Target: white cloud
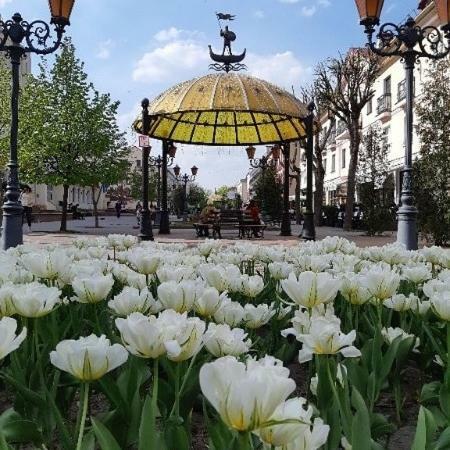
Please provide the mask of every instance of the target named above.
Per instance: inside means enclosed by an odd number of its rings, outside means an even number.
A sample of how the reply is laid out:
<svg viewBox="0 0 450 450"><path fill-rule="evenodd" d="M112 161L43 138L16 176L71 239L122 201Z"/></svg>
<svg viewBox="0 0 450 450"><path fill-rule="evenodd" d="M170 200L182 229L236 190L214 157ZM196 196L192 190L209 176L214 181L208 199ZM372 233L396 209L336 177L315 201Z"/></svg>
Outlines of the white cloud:
<svg viewBox="0 0 450 450"><path fill-rule="evenodd" d="M107 59L110 57L112 48L114 47L114 43L112 39L107 40L99 43L98 50L96 56L97 58L102 59Z"/></svg>
<svg viewBox="0 0 450 450"><path fill-rule="evenodd" d="M286 51L281 53L266 55L249 54L246 62L249 69L249 73L252 75L274 83L290 91L293 85L297 86L310 77L310 68L304 67L295 55L290 51Z"/></svg>
<svg viewBox="0 0 450 450"><path fill-rule="evenodd" d="M261 10L256 10L253 14L256 19L261 19L265 18L265 12Z"/></svg>
<svg viewBox="0 0 450 450"><path fill-rule="evenodd" d="M0 7L3 7L7 5L7 4L12 2L12 0L0 0Z"/></svg>
<svg viewBox="0 0 450 450"><path fill-rule="evenodd" d="M185 30L176 28L172 26L172 27L165 29L161 30L154 35L154 39L159 42L164 42L184 39L189 40L199 38L203 35L201 32L194 30Z"/></svg>
<svg viewBox="0 0 450 450"><path fill-rule="evenodd" d="M314 6L303 6L301 9L301 14L306 17L310 17L314 15L315 14L317 10L316 6L312 5Z"/></svg>
<svg viewBox="0 0 450 450"><path fill-rule="evenodd" d="M132 75L134 81L144 81L149 83L158 82L169 82L175 79L186 78L186 72L191 74L197 69L203 67L207 70L207 63L209 58L207 48L199 43L194 41L173 41L144 54L137 63Z"/></svg>

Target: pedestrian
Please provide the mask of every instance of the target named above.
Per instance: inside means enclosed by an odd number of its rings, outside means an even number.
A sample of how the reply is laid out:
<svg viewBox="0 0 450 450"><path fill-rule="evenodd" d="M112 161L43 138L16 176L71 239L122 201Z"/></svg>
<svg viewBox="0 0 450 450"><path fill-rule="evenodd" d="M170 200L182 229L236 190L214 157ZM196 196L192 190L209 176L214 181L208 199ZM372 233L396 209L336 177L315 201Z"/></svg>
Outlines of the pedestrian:
<svg viewBox="0 0 450 450"><path fill-rule="evenodd" d="M23 208L22 225L26 219L28 227L28 231L31 231L32 221L32 208L34 205L34 196L30 187L26 185L23 189L19 199L21 203Z"/></svg>
<svg viewBox="0 0 450 450"><path fill-rule="evenodd" d="M117 201L115 205L116 214L117 218L120 218L121 214L121 212L122 206L120 201Z"/></svg>
<svg viewBox="0 0 450 450"><path fill-rule="evenodd" d="M142 204L138 201L136 205L136 213L137 225L140 226L141 222Z"/></svg>

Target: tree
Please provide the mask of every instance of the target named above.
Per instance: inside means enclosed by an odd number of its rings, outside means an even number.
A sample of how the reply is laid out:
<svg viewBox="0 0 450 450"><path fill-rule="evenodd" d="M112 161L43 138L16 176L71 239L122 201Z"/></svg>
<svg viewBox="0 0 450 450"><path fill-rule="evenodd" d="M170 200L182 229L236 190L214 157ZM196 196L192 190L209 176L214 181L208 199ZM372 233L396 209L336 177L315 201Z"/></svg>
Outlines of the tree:
<svg viewBox="0 0 450 450"><path fill-rule="evenodd" d="M347 197L344 226L345 230L350 230L352 226L353 206L355 197L356 175L361 138L360 133L360 122L362 110L374 94L373 85L378 75L379 65L379 58L367 49L352 49L345 56L341 55L337 58L331 58L324 62L318 64L315 69L315 76L314 87L317 97L318 103L324 107L329 113L343 122L349 133L350 145L350 159L347 186Z"/></svg>
<svg viewBox="0 0 450 450"><path fill-rule="evenodd" d="M274 219L277 219L281 217L282 209L282 203L283 187L281 181L277 178L275 170L272 168L268 168L261 172L261 173L255 184L255 195L256 199L260 204L263 211L270 217Z"/></svg>
<svg viewBox="0 0 450 450"><path fill-rule="evenodd" d="M363 205L363 221L368 234L372 236L378 233L385 231L387 226L391 220L390 207L393 200L387 184L389 171L388 152L388 146L385 144L381 127L377 124L369 127L363 137L362 146L360 151L357 177L360 193L361 201Z"/></svg>
<svg viewBox="0 0 450 450"><path fill-rule="evenodd" d="M128 184L130 185L130 193L131 197L135 200L142 200L143 196L142 187L142 168L135 168L131 173L128 180ZM149 181L148 185L149 201L152 202L156 201L157 197L157 187L158 179L157 172L151 169L149 172Z"/></svg>
<svg viewBox="0 0 450 450"><path fill-rule="evenodd" d="M113 152L112 157L116 155L122 141L117 129L114 116L118 105L110 101L109 96L100 96L87 80L87 75L84 71L84 64L75 56L75 49L70 39L66 38L52 68L48 69L46 61L41 63L38 77L32 77L25 87L22 99L20 143L21 149L20 159L23 173L26 180L40 183L63 186L62 216L60 230L67 231L67 209L69 186L77 184L95 186L108 181L110 174L106 174L109 161L113 166L116 162L101 153ZM100 164L98 174L93 174L95 161ZM117 173L114 168L111 173Z"/></svg>
<svg viewBox="0 0 450 450"><path fill-rule="evenodd" d="M427 237L433 239L437 245L444 245L450 241L450 135L448 131L448 125L450 121L450 111L448 107L450 103L450 60L446 59L441 61L433 63L427 73L420 101L416 103L417 123L417 131L421 142L420 153L420 159L414 164L413 177L413 188L419 213L418 218L419 229Z"/></svg>

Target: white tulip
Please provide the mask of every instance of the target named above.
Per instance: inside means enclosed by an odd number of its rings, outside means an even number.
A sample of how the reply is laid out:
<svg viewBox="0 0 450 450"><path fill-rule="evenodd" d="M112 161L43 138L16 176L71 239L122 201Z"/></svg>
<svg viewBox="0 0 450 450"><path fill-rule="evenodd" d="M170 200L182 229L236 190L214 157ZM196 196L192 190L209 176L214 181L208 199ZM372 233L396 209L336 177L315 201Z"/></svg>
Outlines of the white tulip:
<svg viewBox="0 0 450 450"><path fill-rule="evenodd" d="M140 250L135 250L129 253L129 261L139 273L146 275L150 275L156 273L161 261L161 258L159 254L153 255L150 254L146 251L139 249Z"/></svg>
<svg viewBox="0 0 450 450"><path fill-rule="evenodd" d="M382 302L391 297L396 293L400 283L400 276L391 270L387 270L374 267L373 269L364 274L364 281L365 285L374 299Z"/></svg>
<svg viewBox="0 0 450 450"><path fill-rule="evenodd" d="M193 267L187 266L176 267L165 265L167 266L160 266L156 273L158 278L160 282L173 281L179 282L184 279L190 279L195 277L193 272L195 272Z"/></svg>
<svg viewBox="0 0 450 450"><path fill-rule="evenodd" d="M23 255L21 259L22 263L26 269L33 273L36 277L44 279L53 280L57 278L60 273L65 271L67 267L70 267L72 261L63 250L57 250L52 252L42 251L38 253L30 253Z"/></svg>
<svg viewBox="0 0 450 450"><path fill-rule="evenodd" d="M162 305L158 302L156 302L152 294L145 288L141 290L131 287L126 286L120 294L116 295L113 299L108 302L108 306L118 315L123 316L127 316L133 312L137 312L154 314L158 312L162 309Z"/></svg>
<svg viewBox="0 0 450 450"><path fill-rule="evenodd" d="M433 279L424 284L422 289L423 289L424 294L429 298L434 297L434 296L447 291L450 290L449 285L448 283L443 280L439 279Z"/></svg>
<svg viewBox="0 0 450 450"><path fill-rule="evenodd" d="M88 277L76 277L72 283L72 287L76 295L72 300L82 303L97 303L106 299L108 296L114 284L114 280L111 274L106 275L95 275Z"/></svg>
<svg viewBox="0 0 450 450"><path fill-rule="evenodd" d="M420 284L432 278L432 274L430 269L424 265L418 266L406 266L402 268L402 277L407 280L415 284Z"/></svg>
<svg viewBox="0 0 450 450"><path fill-rule="evenodd" d="M15 314L15 311L13 301L13 295L17 287L11 283L4 283L0 288L0 318L6 316L11 316Z"/></svg>
<svg viewBox="0 0 450 450"><path fill-rule="evenodd" d="M27 335L27 330L24 326L20 334L16 335L17 326L17 322L15 319L8 317L3 317L0 321L0 360L4 359L8 354L18 349L21 344L25 339Z"/></svg>
<svg viewBox="0 0 450 450"><path fill-rule="evenodd" d="M356 337L356 331L354 330L347 334L342 333L339 325L336 320L330 320L324 317L317 317L311 324L308 334L296 336L298 340L303 343L303 347L299 352L299 362L302 363L311 360L314 354L333 354L340 353L345 357L357 357L361 356L361 352L357 348L352 345Z"/></svg>
<svg viewBox="0 0 450 450"><path fill-rule="evenodd" d="M238 302L226 301L219 308L214 315L214 320L218 323L226 323L231 327L235 327L239 325L242 321L244 317L245 313L244 309Z"/></svg>
<svg viewBox="0 0 450 450"><path fill-rule="evenodd" d="M137 312L129 315L126 319L120 318L116 319L115 324L121 335L122 342L126 349L133 355L143 358L150 358L155 359L165 354L166 350L164 344L167 337L167 331L162 328L161 323L156 316L146 316Z"/></svg>
<svg viewBox="0 0 450 450"><path fill-rule="evenodd" d="M434 313L442 320L450 322L450 290L442 292L436 294L430 298L431 307Z"/></svg>
<svg viewBox="0 0 450 450"><path fill-rule="evenodd" d="M270 426L260 428L257 433L264 443L274 446L284 446L295 440L304 434L310 427L313 410L311 406L305 409L306 401L304 398L292 398L279 405L270 418L270 422L280 422Z"/></svg>
<svg viewBox="0 0 450 450"><path fill-rule="evenodd" d="M232 329L226 324L218 324L210 323L204 337L205 347L210 353L216 357L220 357L229 355L234 356L238 356L249 351L252 343L250 339L245 340L248 336L243 329L237 328Z"/></svg>
<svg viewBox="0 0 450 450"><path fill-rule="evenodd" d="M267 359L261 363L250 359L245 363L239 362L235 357L227 356L205 364L201 368L199 377L201 390L203 394L216 410L228 427L241 431L251 431L259 428L268 421L279 405L283 403L295 389L295 382L289 378L289 371L281 366L279 361Z"/></svg>
<svg viewBox="0 0 450 450"><path fill-rule="evenodd" d="M212 317L223 303L227 299L226 292L220 294L216 288L212 287L206 287L203 291L199 297L195 299L194 308L197 314L203 317Z"/></svg>
<svg viewBox="0 0 450 450"><path fill-rule="evenodd" d="M342 283L340 288L340 292L343 297L350 303L356 305L361 305L365 303L370 299L372 295L367 288L364 283L364 277L360 275L354 274L350 274L342 277Z"/></svg>
<svg viewBox="0 0 450 450"><path fill-rule="evenodd" d="M111 345L110 341L103 335L99 337L94 335L86 337L81 337L77 340L64 340L57 344L56 349L50 353L50 359L52 364L61 370L70 373L76 378L82 381L93 381L99 379L105 374L113 370L126 362L128 354L125 348L119 344L115 344Z"/></svg>
<svg viewBox="0 0 450 450"><path fill-rule="evenodd" d="M420 344L420 339L415 337L413 334L409 334L405 332L402 328L396 327L394 328L391 327L387 328L382 328L381 332L384 339L387 344L391 345L394 340L401 337L401 341L410 338L416 338L413 340L414 344L414 350L417 350Z"/></svg>
<svg viewBox="0 0 450 450"><path fill-rule="evenodd" d="M178 283L174 281L165 282L160 284L157 289L158 299L165 309L172 309L177 312L181 313L190 311L193 309L194 303L201 294L204 288L204 286L202 282L190 280L183 280Z"/></svg>
<svg viewBox="0 0 450 450"><path fill-rule="evenodd" d="M241 279L242 285L241 289L243 294L251 298L255 298L264 288L264 283L263 279L259 275L249 276L244 275Z"/></svg>
<svg viewBox="0 0 450 450"><path fill-rule="evenodd" d="M280 280L288 278L289 274L294 271L293 270L293 266L291 264L284 262L273 262L268 264L268 269L272 278L277 281Z"/></svg>
<svg viewBox="0 0 450 450"><path fill-rule="evenodd" d="M419 302L419 298L413 294L406 296L403 294L397 294L392 297L386 300L383 304L387 307L396 311L401 312L412 310L416 310L418 306Z"/></svg>
<svg viewBox="0 0 450 450"><path fill-rule="evenodd" d="M327 441L330 429L329 425L324 424L323 420L317 417L314 421L312 428L308 427L302 435L302 436L282 447L276 447L275 450L320 450Z"/></svg>
<svg viewBox="0 0 450 450"><path fill-rule="evenodd" d="M260 328L269 322L272 317L276 314L276 310L272 309L272 307L266 304L253 305L251 304L246 304L244 308L245 314L243 319L246 327L252 329Z"/></svg>
<svg viewBox="0 0 450 450"><path fill-rule="evenodd" d="M62 293L57 287L48 287L45 285L35 282L31 283L17 286L13 293L13 307L16 313L24 317L33 318L38 318L46 315L53 311L54 308L61 303L60 297Z"/></svg>
<svg viewBox="0 0 450 450"><path fill-rule="evenodd" d="M167 353L167 358L173 361L178 362L186 360L190 358L200 351L203 344L203 337L206 326L205 322L196 317L187 318L187 313L180 314L172 310L166 310L159 315L158 320L165 331L166 337L165 346Z"/></svg>

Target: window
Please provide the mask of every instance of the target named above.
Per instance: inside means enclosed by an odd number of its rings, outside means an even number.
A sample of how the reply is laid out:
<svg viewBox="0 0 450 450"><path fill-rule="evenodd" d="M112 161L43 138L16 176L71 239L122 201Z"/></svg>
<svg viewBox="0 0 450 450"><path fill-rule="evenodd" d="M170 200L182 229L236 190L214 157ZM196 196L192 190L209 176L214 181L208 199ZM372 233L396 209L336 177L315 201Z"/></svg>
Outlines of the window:
<svg viewBox="0 0 450 450"><path fill-rule="evenodd" d="M137 159L139 160L136 160L136 165L139 169L141 166L141 160Z"/></svg>
<svg viewBox="0 0 450 450"><path fill-rule="evenodd" d="M323 166L324 172L326 175L327 163L327 159L325 159L327 158L323 159Z"/></svg>
<svg viewBox="0 0 450 450"><path fill-rule="evenodd" d="M367 115L370 115L372 113L373 109L373 98L371 97L368 102L367 105Z"/></svg>
<svg viewBox="0 0 450 450"><path fill-rule="evenodd" d="M382 146L385 151L389 151L390 141L390 126L385 126L387 127L383 128L381 142L382 140Z"/></svg>
<svg viewBox="0 0 450 450"><path fill-rule="evenodd" d="M346 150L344 149L342 149L341 158L342 168L345 168L346 166Z"/></svg>
<svg viewBox="0 0 450 450"><path fill-rule="evenodd" d="M385 94L391 94L391 76L389 76L385 78L383 83L384 93Z"/></svg>
<svg viewBox="0 0 450 450"><path fill-rule="evenodd" d="M332 173L335 172L336 166L336 156L334 153L332 156L331 171Z"/></svg>

